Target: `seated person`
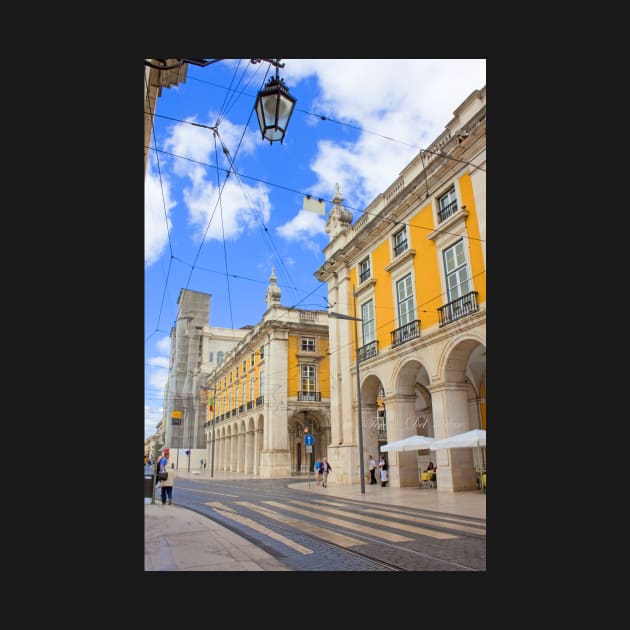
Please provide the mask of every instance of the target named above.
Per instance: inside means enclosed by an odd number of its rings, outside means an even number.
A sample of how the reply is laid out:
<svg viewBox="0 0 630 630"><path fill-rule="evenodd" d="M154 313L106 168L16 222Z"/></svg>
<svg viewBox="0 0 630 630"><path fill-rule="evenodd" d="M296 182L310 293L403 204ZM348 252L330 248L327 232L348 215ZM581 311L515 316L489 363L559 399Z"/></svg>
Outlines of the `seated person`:
<svg viewBox="0 0 630 630"><path fill-rule="evenodd" d="M437 470L435 466L431 460L425 470L425 472Z"/></svg>

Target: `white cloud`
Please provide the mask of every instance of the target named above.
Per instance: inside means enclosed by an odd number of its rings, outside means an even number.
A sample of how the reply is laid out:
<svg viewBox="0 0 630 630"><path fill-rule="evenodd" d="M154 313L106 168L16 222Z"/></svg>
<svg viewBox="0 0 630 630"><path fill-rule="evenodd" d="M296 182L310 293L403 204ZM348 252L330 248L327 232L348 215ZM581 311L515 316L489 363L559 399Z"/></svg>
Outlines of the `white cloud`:
<svg viewBox="0 0 630 630"><path fill-rule="evenodd" d="M198 243L203 239L220 241L239 238L247 229L259 229L261 222L269 222L270 215L269 188L261 184L254 186L247 185L234 174L225 182L225 171L231 167L230 162L223 153L223 144L227 147L233 161L238 146L238 152L250 153L260 146L254 132L247 132L239 148L243 128L225 119L219 124L219 137L215 152L215 139L212 131L182 123L175 125L164 144L174 154L188 158L188 160L176 160L173 165L173 173L190 180L190 184L182 188L183 201L188 210L188 222L194 229L193 240ZM210 165L218 165L221 169L218 183L216 172ZM210 120L217 117L210 113Z"/></svg>
<svg viewBox="0 0 630 630"><path fill-rule="evenodd" d="M269 188L259 183L256 187L237 183L233 175L222 189L220 204L217 187L211 181L200 181L191 187L184 189L184 201L189 211L189 223L195 228L194 240L199 243L202 238L219 241L236 239L248 230L258 230L262 223L268 223L270 216Z"/></svg>
<svg viewBox="0 0 630 630"><path fill-rule="evenodd" d="M145 229L144 233L145 241L145 263L148 267L158 260L168 242L168 232L171 228L170 210L175 206L175 202L170 197L170 183L163 173L161 179L154 175L149 163L145 180Z"/></svg>
<svg viewBox="0 0 630 630"><path fill-rule="evenodd" d="M164 336L155 342L155 348L163 355L150 357L147 360L148 369L146 379L150 399L156 401L162 399L164 395L166 383L168 379L168 372L170 361L170 349L171 341L169 336ZM163 411L163 407L145 405L145 415L144 426L145 438L155 433L156 427L162 417Z"/></svg>
<svg viewBox="0 0 630 630"><path fill-rule="evenodd" d="M162 417L163 409L161 408L146 406L145 404L144 411L144 435L145 439L147 438L155 432L157 424L159 423Z"/></svg>
<svg viewBox="0 0 630 630"><path fill-rule="evenodd" d="M302 246L316 254L321 254L321 245L313 238L317 235L326 235L325 228L325 219L311 212L302 210L288 222L276 228L278 234L289 241L301 243Z"/></svg>
<svg viewBox="0 0 630 630"><path fill-rule="evenodd" d="M166 355L167 359L170 357L171 344L171 340L170 336L162 336L155 344L155 346L158 351Z"/></svg>
<svg viewBox="0 0 630 630"><path fill-rule="evenodd" d="M451 120L453 111L470 93L486 84L485 59L326 59L320 60L298 59L284 59L285 66L281 73L290 89L303 79L315 74L321 90L317 99L311 103L300 103L301 108L362 129L356 142L330 144L326 139L319 142L317 154L310 165L319 179L309 192L329 198L336 182L340 184L340 192L346 199L346 205L363 208L392 183L410 160L442 133L446 124ZM325 126L337 123L320 121L324 137Z"/></svg>

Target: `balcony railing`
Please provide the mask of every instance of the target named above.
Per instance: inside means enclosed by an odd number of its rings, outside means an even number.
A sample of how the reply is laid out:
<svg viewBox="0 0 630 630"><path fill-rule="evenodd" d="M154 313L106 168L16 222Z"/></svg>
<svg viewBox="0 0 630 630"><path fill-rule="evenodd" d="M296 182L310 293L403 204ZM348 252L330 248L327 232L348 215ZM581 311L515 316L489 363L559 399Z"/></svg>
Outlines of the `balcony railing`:
<svg viewBox="0 0 630 630"><path fill-rule="evenodd" d="M253 408L253 400L252 402L251 400L247 402L247 410L249 410Z"/></svg>
<svg viewBox="0 0 630 630"><path fill-rule="evenodd" d="M478 292L473 291L450 302L438 309L439 319L439 328L447 324L467 316L480 310L477 301Z"/></svg>
<svg viewBox="0 0 630 630"><path fill-rule="evenodd" d="M407 239L404 239L396 244L394 247L394 256L398 256L408 249L408 243Z"/></svg>
<svg viewBox="0 0 630 630"><path fill-rule="evenodd" d="M238 409L239 414L244 412L245 410L245 404L241 404Z"/></svg>
<svg viewBox="0 0 630 630"><path fill-rule="evenodd" d="M298 391L298 401L304 401L321 402L321 392Z"/></svg>
<svg viewBox="0 0 630 630"><path fill-rule="evenodd" d="M378 351L378 340L373 341L368 343L358 349L359 359L360 362L371 358L377 355Z"/></svg>
<svg viewBox="0 0 630 630"><path fill-rule="evenodd" d="M260 396L256 398L256 407L262 406L264 403L264 396Z"/></svg>
<svg viewBox="0 0 630 630"><path fill-rule="evenodd" d="M439 222L443 222L445 220L457 211L457 204L456 200L455 200L441 208L438 213Z"/></svg>
<svg viewBox="0 0 630 630"><path fill-rule="evenodd" d="M391 332L392 347L398 346L412 339L420 337L420 328L421 320L414 320Z"/></svg>

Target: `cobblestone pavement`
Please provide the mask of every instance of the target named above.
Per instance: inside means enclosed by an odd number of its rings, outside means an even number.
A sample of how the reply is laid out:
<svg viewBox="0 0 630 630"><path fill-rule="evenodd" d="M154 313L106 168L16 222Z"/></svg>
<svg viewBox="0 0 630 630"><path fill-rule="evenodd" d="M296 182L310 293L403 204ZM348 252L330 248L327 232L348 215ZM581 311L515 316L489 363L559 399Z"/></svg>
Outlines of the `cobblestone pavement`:
<svg viewBox="0 0 630 630"><path fill-rule="evenodd" d="M226 478L212 479L199 476L178 476L174 492L174 502L210 519L267 553L288 570L311 571L486 571L485 516L485 496L478 493L441 493L440 497L435 490L366 487L365 495L358 492L358 486L322 488L299 479L280 479L236 478L226 474ZM250 570L278 570L265 567Z"/></svg>

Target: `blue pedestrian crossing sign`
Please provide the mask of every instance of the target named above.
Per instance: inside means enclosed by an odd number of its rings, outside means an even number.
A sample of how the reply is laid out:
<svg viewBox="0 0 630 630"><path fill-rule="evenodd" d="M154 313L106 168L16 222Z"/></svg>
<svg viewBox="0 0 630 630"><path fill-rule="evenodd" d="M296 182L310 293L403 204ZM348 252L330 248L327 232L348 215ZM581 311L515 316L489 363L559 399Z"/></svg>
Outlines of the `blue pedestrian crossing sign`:
<svg viewBox="0 0 630 630"><path fill-rule="evenodd" d="M304 436L304 444L308 446L312 446L313 445L315 440L313 435L309 433Z"/></svg>

